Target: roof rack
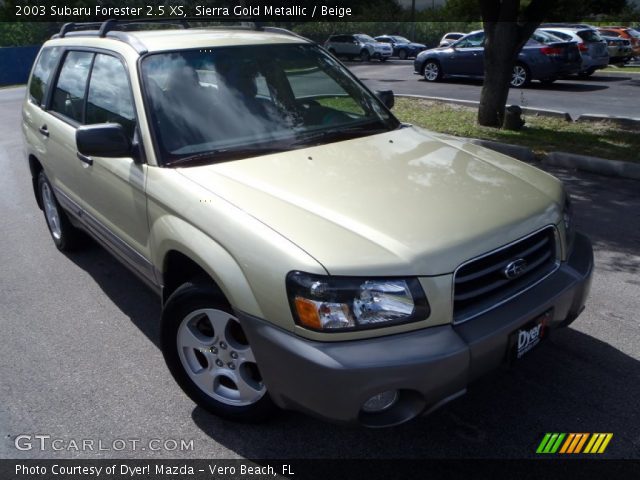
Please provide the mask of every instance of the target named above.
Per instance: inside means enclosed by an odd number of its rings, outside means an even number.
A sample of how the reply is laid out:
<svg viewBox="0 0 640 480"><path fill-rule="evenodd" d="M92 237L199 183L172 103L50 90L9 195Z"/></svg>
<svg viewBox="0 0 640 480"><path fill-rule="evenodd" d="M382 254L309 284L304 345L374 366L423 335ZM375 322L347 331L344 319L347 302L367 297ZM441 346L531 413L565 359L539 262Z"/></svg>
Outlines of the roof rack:
<svg viewBox="0 0 640 480"><path fill-rule="evenodd" d="M140 41L133 36L127 34L127 31L118 30L118 27L124 27L133 25L158 24L178 25L185 29L191 28L190 22L205 23L217 21L215 20L204 20L198 17L189 17L180 19L155 19L141 20L137 19L123 20L111 19L101 22L64 23L59 33L55 34L50 38L64 38L70 36L96 36L101 38L110 37L128 43L140 54L146 53L147 49ZM256 22L249 18L232 18L228 20L238 22L241 24L232 26L226 25L217 25L212 28L229 29L237 29L262 31L287 35L311 42L309 39L289 30L278 27L264 26L262 22Z"/></svg>

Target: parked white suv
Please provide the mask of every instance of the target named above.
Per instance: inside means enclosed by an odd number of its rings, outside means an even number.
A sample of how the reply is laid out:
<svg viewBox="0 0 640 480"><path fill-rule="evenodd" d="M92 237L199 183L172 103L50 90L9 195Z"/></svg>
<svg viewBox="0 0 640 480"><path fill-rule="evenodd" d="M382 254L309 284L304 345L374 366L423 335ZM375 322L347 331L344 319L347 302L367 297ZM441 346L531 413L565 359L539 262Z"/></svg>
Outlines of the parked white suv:
<svg viewBox="0 0 640 480"><path fill-rule="evenodd" d="M392 56L393 49L390 44L379 42L370 36L363 34L354 34L352 35L332 35L325 43L324 47L330 51L333 55L346 57L348 59L359 58L365 62L371 59L377 59L383 62Z"/></svg>

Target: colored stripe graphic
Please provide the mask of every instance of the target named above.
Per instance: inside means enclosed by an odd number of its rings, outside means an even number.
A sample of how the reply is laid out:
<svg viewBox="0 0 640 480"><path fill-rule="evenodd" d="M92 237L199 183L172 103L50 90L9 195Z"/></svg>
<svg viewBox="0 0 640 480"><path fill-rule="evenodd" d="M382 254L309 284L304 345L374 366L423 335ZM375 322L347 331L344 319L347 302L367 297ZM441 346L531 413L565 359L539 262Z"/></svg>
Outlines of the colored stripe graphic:
<svg viewBox="0 0 640 480"><path fill-rule="evenodd" d="M567 434L550 432L545 434L542 440L536 449L536 453L541 454L578 454L582 453L589 454L603 454L614 435L611 433L571 433Z"/></svg>
<svg viewBox="0 0 640 480"><path fill-rule="evenodd" d="M552 454L556 453L566 435L565 433L546 433L538 447L536 453Z"/></svg>
<svg viewBox="0 0 640 480"><path fill-rule="evenodd" d="M595 454L599 454L603 453L614 435L611 433L594 433L587 446L584 453Z"/></svg>

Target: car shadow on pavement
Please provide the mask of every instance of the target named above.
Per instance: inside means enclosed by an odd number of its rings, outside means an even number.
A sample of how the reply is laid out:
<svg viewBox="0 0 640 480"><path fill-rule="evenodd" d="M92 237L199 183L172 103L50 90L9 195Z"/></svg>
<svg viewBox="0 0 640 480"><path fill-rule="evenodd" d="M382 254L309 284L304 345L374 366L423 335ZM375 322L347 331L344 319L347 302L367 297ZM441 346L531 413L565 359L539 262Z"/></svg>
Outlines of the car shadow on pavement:
<svg viewBox="0 0 640 480"><path fill-rule="evenodd" d="M562 80L559 80L549 85L544 85L540 82L534 81L527 86L521 89L512 89L512 91L521 91L525 92L528 90L557 90L571 92L587 92L605 90L611 87L604 85L600 85L585 83L575 83L575 79L571 79L573 83L567 83ZM439 83L444 83L466 85L475 85L479 87L483 85L482 79L462 78L446 78ZM425 84L432 84L423 78L419 79L419 81Z"/></svg>
<svg viewBox="0 0 640 480"><path fill-rule="evenodd" d="M545 432L612 432L614 437L607 451L607 457L636 457L640 443L640 412L634 407L640 394L640 362L605 343L571 328L554 331L550 339L513 367L501 369L471 385L467 394L426 417L421 417L398 427L377 430L331 424L295 413L286 412L264 424L256 425L237 424L220 420L197 406L192 413L193 421L211 438L239 455L252 459L323 458L506 458L534 457L536 448Z"/></svg>
<svg viewBox="0 0 640 480"><path fill-rule="evenodd" d="M589 236L597 253L599 249L616 253L609 259L597 258L596 268L603 268L615 271L625 271L631 274L640 274L640 213L640 194L640 181L620 178L608 178L583 172L578 175L569 170L545 167L545 169L563 181L572 197L576 228Z"/></svg>
<svg viewBox="0 0 640 480"><path fill-rule="evenodd" d="M632 80L633 77L629 76L625 76L624 74L615 73L611 75L594 74L589 78L594 81L603 82L616 82Z"/></svg>
<svg viewBox="0 0 640 480"><path fill-rule="evenodd" d="M115 259L103 248L88 237L86 243L81 250L66 254L67 258L90 275L108 297L136 326L156 347L160 348L160 300L149 288L132 273Z"/></svg>

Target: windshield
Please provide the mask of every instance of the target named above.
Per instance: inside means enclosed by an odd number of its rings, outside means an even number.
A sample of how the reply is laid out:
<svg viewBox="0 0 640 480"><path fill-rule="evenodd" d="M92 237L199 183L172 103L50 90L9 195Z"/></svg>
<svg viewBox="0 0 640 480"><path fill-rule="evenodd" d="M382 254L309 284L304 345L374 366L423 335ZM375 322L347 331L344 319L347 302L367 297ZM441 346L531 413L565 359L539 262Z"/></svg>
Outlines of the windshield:
<svg viewBox="0 0 640 480"><path fill-rule="evenodd" d="M356 81L340 63L317 47L309 44L285 44L277 45L226 47L158 53L145 56L140 67L161 164L210 163L293 149L388 131L398 127L399 123L377 99Z"/></svg>
<svg viewBox="0 0 640 480"><path fill-rule="evenodd" d="M396 43L411 43L411 41L404 37L399 36L395 36L393 37L392 37Z"/></svg>

